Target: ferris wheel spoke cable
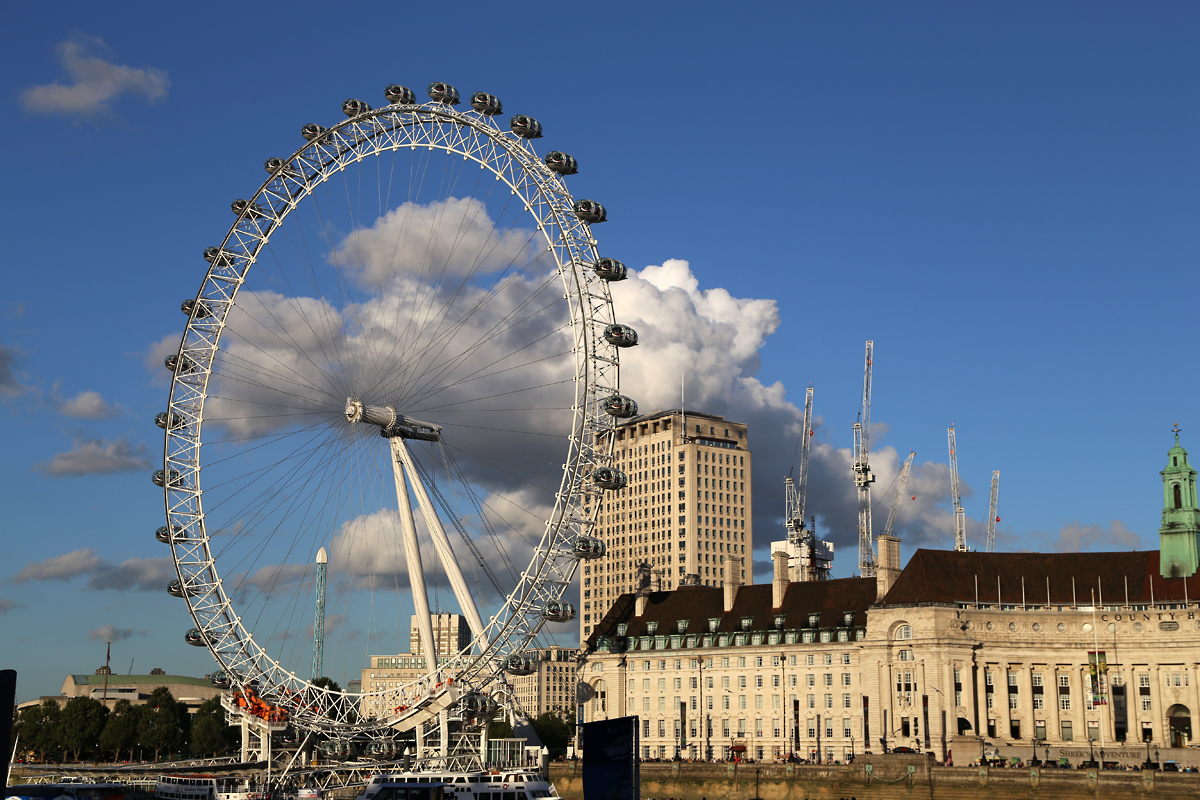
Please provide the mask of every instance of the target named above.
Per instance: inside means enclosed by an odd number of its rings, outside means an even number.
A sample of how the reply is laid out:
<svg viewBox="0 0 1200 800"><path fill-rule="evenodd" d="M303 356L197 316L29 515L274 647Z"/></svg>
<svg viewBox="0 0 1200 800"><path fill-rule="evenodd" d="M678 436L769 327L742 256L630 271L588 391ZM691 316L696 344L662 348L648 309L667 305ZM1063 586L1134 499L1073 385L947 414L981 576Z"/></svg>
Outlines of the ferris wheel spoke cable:
<svg viewBox="0 0 1200 800"><path fill-rule="evenodd" d="M475 341L462 348L448 360L434 365L426 370L422 389L437 383L457 365L468 358L480 347L501 335L510 331L517 325L558 304L561 300L555 299L539 308L523 319L518 318L517 314L537 296L541 294L558 276L552 272L535 291L524 301L499 320L488 330L481 333ZM468 312L458 324L458 328L462 328L479 309L482 303ZM446 338L442 346L434 355L439 358L452 339Z"/></svg>

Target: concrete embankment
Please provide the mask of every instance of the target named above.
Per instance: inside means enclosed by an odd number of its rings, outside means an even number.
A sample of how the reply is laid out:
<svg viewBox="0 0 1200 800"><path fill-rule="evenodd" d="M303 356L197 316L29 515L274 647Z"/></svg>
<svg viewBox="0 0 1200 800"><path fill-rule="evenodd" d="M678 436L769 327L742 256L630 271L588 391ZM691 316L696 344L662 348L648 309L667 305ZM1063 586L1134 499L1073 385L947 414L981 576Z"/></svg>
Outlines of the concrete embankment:
<svg viewBox="0 0 1200 800"><path fill-rule="evenodd" d="M671 763L648 763L641 765L641 796L658 800L836 800L843 798L861 800L909 800L917 797L932 800L1078 800L1082 797L1097 800L1170 800L1200 797L1200 774L1099 770L1065 770L1038 768L940 767L920 756L886 755L860 758L853 765L782 765ZM552 763L551 779L565 800L583 800L582 763Z"/></svg>

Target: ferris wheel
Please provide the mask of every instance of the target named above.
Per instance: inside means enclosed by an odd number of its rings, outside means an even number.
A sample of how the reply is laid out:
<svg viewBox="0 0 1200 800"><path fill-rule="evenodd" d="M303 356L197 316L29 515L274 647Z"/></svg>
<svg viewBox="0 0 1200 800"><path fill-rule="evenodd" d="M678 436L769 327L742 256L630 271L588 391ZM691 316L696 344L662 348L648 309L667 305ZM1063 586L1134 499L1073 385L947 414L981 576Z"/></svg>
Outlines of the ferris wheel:
<svg viewBox="0 0 1200 800"><path fill-rule="evenodd" d="M637 415L636 403L619 392L619 350L637 343L637 332L616 322L609 285L626 277L623 263L599 255L591 226L606 220L602 204L570 197L564 178L577 172L576 159L558 150L536 155L539 121L519 114L500 126L501 100L477 91L463 111L455 87L433 82L423 105L407 87L387 86L383 108L347 99L339 124L302 126L302 146L291 155L266 160L267 179L250 197L232 202L235 220L221 242L204 251L209 267L197 294L180 306L188 321L178 348L164 362L171 375L168 407L155 421L165 431L163 468L151 477L164 491L166 523L155 536L170 547L177 575L168 592L185 600L195 626L184 637L219 661L221 683L253 692L258 701L300 729L343 738L413 730L451 714L470 724L489 708L489 688L504 673L527 674L534 668L528 654L545 626L572 620L577 610L562 598L580 563L603 555L606 546L592 534L602 495L625 486L626 477L609 463L615 420ZM318 685L311 611L320 559L329 577L327 653L342 654L343 674L357 674L366 651L408 628L408 596L425 656L417 678L364 683L357 693ZM470 646L436 644L429 613L453 606L467 620Z"/></svg>

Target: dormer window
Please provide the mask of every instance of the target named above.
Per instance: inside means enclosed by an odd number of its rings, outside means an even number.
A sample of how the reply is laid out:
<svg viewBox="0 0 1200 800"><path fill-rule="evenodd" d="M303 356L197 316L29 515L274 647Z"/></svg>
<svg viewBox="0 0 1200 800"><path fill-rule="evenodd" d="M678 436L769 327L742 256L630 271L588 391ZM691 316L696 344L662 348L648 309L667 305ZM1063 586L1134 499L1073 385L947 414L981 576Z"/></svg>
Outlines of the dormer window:
<svg viewBox="0 0 1200 800"><path fill-rule="evenodd" d="M848 627L852 626L853 622L854 614L853 612L845 612L843 616L843 626Z"/></svg>
<svg viewBox="0 0 1200 800"><path fill-rule="evenodd" d="M814 614L809 614L807 618L808 622L808 627L815 628L819 626L819 613L812 613Z"/></svg>
<svg viewBox="0 0 1200 800"><path fill-rule="evenodd" d="M658 621L648 621L646 624L647 633L650 635L656 634L658 627Z"/></svg>
<svg viewBox="0 0 1200 800"><path fill-rule="evenodd" d="M774 626L776 630L782 630L785 620L785 615L776 615L774 619Z"/></svg>
<svg viewBox="0 0 1200 800"><path fill-rule="evenodd" d="M751 617L743 617L741 620L741 628L744 632L750 630L753 618Z"/></svg>
<svg viewBox="0 0 1200 800"><path fill-rule="evenodd" d="M627 632L628 627L628 623L619 623L617 626L617 636L625 636Z"/></svg>
<svg viewBox="0 0 1200 800"><path fill-rule="evenodd" d="M710 618L708 621L708 629L710 633L716 633L722 618Z"/></svg>
<svg viewBox="0 0 1200 800"><path fill-rule="evenodd" d="M677 633L682 634L686 633L689 624L689 620L678 620L676 624L677 626Z"/></svg>

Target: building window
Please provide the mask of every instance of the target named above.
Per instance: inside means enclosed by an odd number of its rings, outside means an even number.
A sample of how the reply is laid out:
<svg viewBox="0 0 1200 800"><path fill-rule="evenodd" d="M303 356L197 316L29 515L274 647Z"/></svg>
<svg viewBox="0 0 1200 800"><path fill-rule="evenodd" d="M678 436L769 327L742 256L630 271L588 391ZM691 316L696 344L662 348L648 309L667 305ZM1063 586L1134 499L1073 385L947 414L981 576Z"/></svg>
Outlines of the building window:
<svg viewBox="0 0 1200 800"><path fill-rule="evenodd" d="M897 628L894 638L898 640L907 640L913 638L911 625L902 625Z"/></svg>
<svg viewBox="0 0 1200 800"><path fill-rule="evenodd" d="M1068 688L1070 685L1070 676L1066 674L1062 674L1058 676L1058 683L1059 687L1064 688Z"/></svg>
<svg viewBox="0 0 1200 800"><path fill-rule="evenodd" d="M903 662L910 662L914 660L913 653L912 649L903 649L899 651L899 660Z"/></svg>
<svg viewBox="0 0 1200 800"><path fill-rule="evenodd" d="M1060 695L1060 710L1068 711L1071 710L1071 701L1069 695Z"/></svg>
<svg viewBox="0 0 1200 800"><path fill-rule="evenodd" d="M1141 711L1146 712L1152 711L1152 702L1150 696L1144 696L1140 698L1140 707Z"/></svg>
<svg viewBox="0 0 1200 800"><path fill-rule="evenodd" d="M1071 721L1062 721L1061 726L1061 738L1065 741L1073 741L1073 725Z"/></svg>

